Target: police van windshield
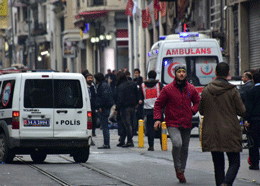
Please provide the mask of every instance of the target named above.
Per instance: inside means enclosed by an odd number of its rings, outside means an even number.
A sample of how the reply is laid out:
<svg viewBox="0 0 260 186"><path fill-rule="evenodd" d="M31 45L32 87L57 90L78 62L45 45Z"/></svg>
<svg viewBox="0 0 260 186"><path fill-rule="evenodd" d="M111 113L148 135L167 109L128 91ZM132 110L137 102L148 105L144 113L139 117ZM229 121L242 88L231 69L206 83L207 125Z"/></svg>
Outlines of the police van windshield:
<svg viewBox="0 0 260 186"><path fill-rule="evenodd" d="M77 80L49 80L33 79L29 79L25 81L24 98L24 107L27 108L82 108L83 106L82 94L81 89L80 82Z"/></svg>
<svg viewBox="0 0 260 186"><path fill-rule="evenodd" d="M191 56L187 57L171 57L163 58L163 66L162 81L164 84L168 84L172 82L175 76L174 68L178 65L182 65L186 67L187 71L187 79L189 82L195 86L204 86L211 82L213 80L211 79L215 77L215 68L218 62L218 58L215 56Z"/></svg>

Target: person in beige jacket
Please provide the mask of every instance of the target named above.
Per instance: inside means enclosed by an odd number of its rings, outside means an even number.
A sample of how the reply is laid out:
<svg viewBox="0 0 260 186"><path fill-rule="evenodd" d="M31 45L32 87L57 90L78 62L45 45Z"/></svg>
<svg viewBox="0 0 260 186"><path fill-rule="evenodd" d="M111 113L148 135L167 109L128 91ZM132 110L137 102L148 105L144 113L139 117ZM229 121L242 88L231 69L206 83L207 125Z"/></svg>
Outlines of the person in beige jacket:
<svg viewBox="0 0 260 186"><path fill-rule="evenodd" d="M230 84L227 80L227 76L229 75L229 68L228 64L221 62L216 67L215 73L217 77L203 89L201 96L201 100L199 104L199 110L200 114L204 116L202 127L202 152L210 151L212 155L213 162L215 171L215 177L216 185L219 186L219 185L224 186L232 185L235 179L239 169L240 165L240 153L242 150L242 134L240 125L237 116L245 116L246 110L239 93L235 85ZM225 164L224 151L227 154L229 162L229 167L227 172L225 176Z"/></svg>

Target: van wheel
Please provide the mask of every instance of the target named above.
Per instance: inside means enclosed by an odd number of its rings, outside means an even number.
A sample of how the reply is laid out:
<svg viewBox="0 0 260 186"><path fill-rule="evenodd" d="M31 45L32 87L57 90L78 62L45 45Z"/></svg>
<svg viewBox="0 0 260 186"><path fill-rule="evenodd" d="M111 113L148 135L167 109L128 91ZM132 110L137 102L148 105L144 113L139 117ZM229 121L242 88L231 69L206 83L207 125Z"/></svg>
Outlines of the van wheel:
<svg viewBox="0 0 260 186"><path fill-rule="evenodd" d="M15 155L9 147L8 147L6 135L2 133L1 135L0 133L0 162L11 163L13 162L13 157L14 159Z"/></svg>
<svg viewBox="0 0 260 186"><path fill-rule="evenodd" d="M40 163L44 162L45 158L46 160L47 154L38 152L35 152L30 155L32 160L33 160L34 163Z"/></svg>
<svg viewBox="0 0 260 186"><path fill-rule="evenodd" d="M79 150L75 153L73 154L73 158L76 163L84 163L88 160L89 156L89 152L90 148L88 147L86 148L82 148L84 149Z"/></svg>

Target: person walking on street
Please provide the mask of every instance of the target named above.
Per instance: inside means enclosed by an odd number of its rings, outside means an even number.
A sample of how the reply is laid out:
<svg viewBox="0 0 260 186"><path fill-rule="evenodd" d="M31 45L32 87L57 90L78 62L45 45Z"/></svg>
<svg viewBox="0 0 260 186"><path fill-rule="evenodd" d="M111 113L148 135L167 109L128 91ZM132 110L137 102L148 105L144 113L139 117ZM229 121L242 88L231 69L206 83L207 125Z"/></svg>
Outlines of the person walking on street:
<svg viewBox="0 0 260 186"><path fill-rule="evenodd" d="M253 72L253 80L255 84L255 87L249 91L246 100L246 110L245 125L246 129L247 129L252 137L253 141L253 147L249 149L249 159L252 164L249 167L250 170L259 170L259 151L260 131L260 69L258 69Z"/></svg>
<svg viewBox="0 0 260 186"><path fill-rule="evenodd" d="M155 80L157 74L156 72L152 70L153 71L149 71L148 76L149 79L145 81L145 82L141 84L141 87L139 91L139 105L145 104L144 105L144 116L145 114L147 119L146 124L146 128L148 140L148 144L149 146L148 151L154 151L154 137L155 133L154 128L153 111L155 102L161 91L163 87L163 85L157 80ZM161 137L160 140L161 142Z"/></svg>
<svg viewBox="0 0 260 186"><path fill-rule="evenodd" d="M244 83L239 90L240 95L244 104L245 104L246 98L248 94L249 91L255 86L252 80L252 75L250 71L248 70L246 71L245 71L241 79L243 82ZM248 131L245 130L245 131L247 138L248 140L250 136L249 135ZM249 144L247 144L242 148L249 148Z"/></svg>
<svg viewBox="0 0 260 186"><path fill-rule="evenodd" d="M143 106L144 108L143 102L142 104L138 104L138 106L135 110L135 114L133 126L133 134L136 135L137 135L138 127L138 121L139 119L143 119ZM141 89L141 84L143 83L143 79L140 75L140 69L136 68L135 70L134 68L134 78L135 76L134 80L133 80L136 85L138 89L138 93Z"/></svg>
<svg viewBox="0 0 260 186"><path fill-rule="evenodd" d="M242 99L243 103L245 103L246 98L249 91L255 86L252 80L252 75L249 71L245 71L241 79L242 79L243 83L244 83L239 91L240 95Z"/></svg>
<svg viewBox="0 0 260 186"><path fill-rule="evenodd" d="M112 91L114 91L116 83L116 77L111 71L111 69L109 69L108 68L107 73L105 76L105 80L111 88Z"/></svg>
<svg viewBox="0 0 260 186"><path fill-rule="evenodd" d="M125 141L123 141L121 144L121 140L126 140L125 139L125 132L124 123L123 125L120 112L120 108L117 112L115 109L114 113L116 116L117 124L119 139L119 144L116 145L119 147L123 147L121 146L125 144ZM126 81L124 80L123 80L121 76L123 76L124 72L119 70L116 76L117 77L116 80L116 86L114 94L114 99L116 104L117 103L118 93L118 89L119 85L123 83L124 82ZM116 107L115 108L116 110Z"/></svg>
<svg viewBox="0 0 260 186"><path fill-rule="evenodd" d="M199 110L200 114L204 116L202 127L202 152L211 151L214 166L216 186L231 186L235 179L239 169L240 165L240 153L242 150L242 134L240 124L237 115L241 116L245 115L246 110L239 93L235 85L230 84L227 80L229 73L229 68L228 64L222 62L217 65L215 70L216 78L203 89L201 96L201 100L199 106ZM225 176L225 164L224 151L227 154L229 162L229 167L227 172Z"/></svg>
<svg viewBox="0 0 260 186"><path fill-rule="evenodd" d="M96 82L98 85L97 89L96 102L96 109L98 109L100 113L100 124L102 128L103 132L104 143L103 146L97 148L100 149L110 149L110 137L108 123L108 118L110 113L110 109L113 105L114 103L113 98L113 94L110 87L105 80L105 78L103 74L102 73L98 73L94 75L95 80L96 78Z"/></svg>
<svg viewBox="0 0 260 186"><path fill-rule="evenodd" d="M143 79L140 75L141 72L140 71L137 67L135 70L134 68L134 75L135 79L134 77L134 82L138 87L139 88L140 88L142 83L143 83Z"/></svg>
<svg viewBox="0 0 260 186"><path fill-rule="evenodd" d="M137 88L133 81L128 81L125 73L123 72L119 72L117 76L119 81L122 83L118 86L117 91L116 111L115 112L116 114L119 110L120 112L120 117L122 121L124 127L123 130L123 134L120 139L120 143L116 146L129 147L134 147L134 144L132 138L133 136L132 131L132 127L134 114L134 110L138 103L138 93ZM127 136L127 142L125 145L125 139Z"/></svg>
<svg viewBox="0 0 260 186"><path fill-rule="evenodd" d="M128 81L132 81L131 74L127 69L125 72L125 76L126 75Z"/></svg>
<svg viewBox="0 0 260 186"><path fill-rule="evenodd" d="M176 175L179 180L179 182L184 183L186 182L186 177L185 179L184 173L188 156L188 150L190 138L190 134L192 126L192 115L195 115L197 112L200 99L199 93L197 91L194 86L189 83L186 79L187 76L186 71L186 67L179 65L175 67L175 78L173 82L165 86L162 90L154 105L154 119L155 121L154 126L155 130L159 127L161 127L161 123L162 111L165 106L165 118L166 124L170 138L172 142L172 153ZM193 104L193 106L190 105Z"/></svg>

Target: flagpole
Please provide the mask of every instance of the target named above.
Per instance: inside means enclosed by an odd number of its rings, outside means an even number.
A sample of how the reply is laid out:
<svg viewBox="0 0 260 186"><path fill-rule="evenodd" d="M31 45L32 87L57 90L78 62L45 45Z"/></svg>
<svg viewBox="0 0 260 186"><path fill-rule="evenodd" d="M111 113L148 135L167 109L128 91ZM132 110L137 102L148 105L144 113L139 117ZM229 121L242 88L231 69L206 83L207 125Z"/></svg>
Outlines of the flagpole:
<svg viewBox="0 0 260 186"><path fill-rule="evenodd" d="M131 19L129 15L128 16L128 45L129 49L128 47L129 55L129 62L128 64L129 72L133 72L133 41L132 37L133 37L132 29L133 31L132 26Z"/></svg>
<svg viewBox="0 0 260 186"><path fill-rule="evenodd" d="M139 65L141 73L141 74L144 78L146 75L146 70L145 66L146 68L145 57L145 38L144 27L143 29L142 24L139 24L139 51L140 53L139 57L140 55L139 61ZM144 1L140 0L138 0L139 8L141 10L143 9L143 5ZM137 21L141 21L142 19L142 14L140 14L140 19Z"/></svg>
<svg viewBox="0 0 260 186"><path fill-rule="evenodd" d="M145 29L146 41L146 51L145 55L147 60L146 59L146 64L148 64L148 63L149 57L148 59L147 55L150 50L151 46L151 42L149 30L148 28L143 28ZM145 4L145 9L147 9L148 4L147 0ZM148 74L148 72L145 73Z"/></svg>
<svg viewBox="0 0 260 186"><path fill-rule="evenodd" d="M138 29L136 20L136 16L134 13L133 18L133 34L134 40L133 38L134 42L134 48L133 46L134 50L134 68L139 68L138 65L138 34L137 29Z"/></svg>

